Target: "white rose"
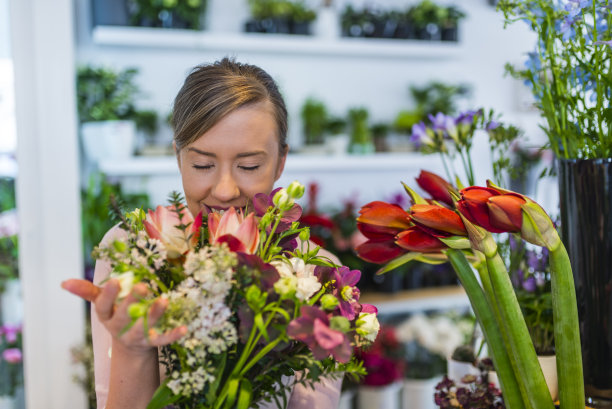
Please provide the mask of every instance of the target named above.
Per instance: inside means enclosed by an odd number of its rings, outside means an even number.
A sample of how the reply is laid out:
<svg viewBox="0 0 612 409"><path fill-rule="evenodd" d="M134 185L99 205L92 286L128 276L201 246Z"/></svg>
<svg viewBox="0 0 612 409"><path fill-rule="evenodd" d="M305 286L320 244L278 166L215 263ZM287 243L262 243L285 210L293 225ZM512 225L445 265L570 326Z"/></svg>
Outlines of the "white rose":
<svg viewBox="0 0 612 409"><path fill-rule="evenodd" d="M370 313L360 313L358 318L356 322L357 327L356 332L371 342L374 342L378 333L380 329L380 325L377 318L376 314Z"/></svg>

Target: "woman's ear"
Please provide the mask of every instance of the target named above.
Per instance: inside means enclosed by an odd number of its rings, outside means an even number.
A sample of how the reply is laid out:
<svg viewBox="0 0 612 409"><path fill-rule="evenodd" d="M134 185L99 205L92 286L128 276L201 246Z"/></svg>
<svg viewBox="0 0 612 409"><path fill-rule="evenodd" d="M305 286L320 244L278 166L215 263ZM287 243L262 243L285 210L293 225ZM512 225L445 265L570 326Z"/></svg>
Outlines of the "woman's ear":
<svg viewBox="0 0 612 409"><path fill-rule="evenodd" d="M279 155L279 160L276 171L275 177L275 181L277 181L281 176L284 169L285 163L289 149L288 145L283 153Z"/></svg>

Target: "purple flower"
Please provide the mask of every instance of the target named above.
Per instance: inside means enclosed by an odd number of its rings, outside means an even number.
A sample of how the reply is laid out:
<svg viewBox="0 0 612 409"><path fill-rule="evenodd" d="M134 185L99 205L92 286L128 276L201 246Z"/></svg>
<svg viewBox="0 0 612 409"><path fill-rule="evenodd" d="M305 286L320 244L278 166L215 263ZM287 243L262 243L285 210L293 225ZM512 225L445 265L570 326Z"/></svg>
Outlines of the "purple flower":
<svg viewBox="0 0 612 409"><path fill-rule="evenodd" d="M534 276L530 275L527 279L522 282L522 286L524 290L531 293L535 292L536 288L536 280Z"/></svg>
<svg viewBox="0 0 612 409"><path fill-rule="evenodd" d="M462 113L456 118L455 123L457 125L466 125L470 126L472 125L474 121L474 117L479 115L481 111L475 110L469 110Z"/></svg>
<svg viewBox="0 0 612 409"><path fill-rule="evenodd" d="M541 263L537 253L533 251L528 251L527 254L527 259L526 261L528 266L535 271L539 271Z"/></svg>
<svg viewBox="0 0 612 409"><path fill-rule="evenodd" d="M344 333L330 328L328 316L319 308L312 306L305 305L300 308L301 316L290 322L287 329L288 336L292 338L305 343L309 348L315 358L321 360L327 358L330 354L339 362L346 363L350 360L352 349L349 340Z"/></svg>
<svg viewBox="0 0 612 409"><path fill-rule="evenodd" d="M423 123L422 121L412 126L412 130L411 141L416 144L418 145L422 144L425 140L429 139L429 137L427 133L427 127L424 122Z"/></svg>
<svg viewBox="0 0 612 409"><path fill-rule="evenodd" d="M607 40L609 41L596 41L595 44L600 45L607 45L611 47L612 47L612 40Z"/></svg>
<svg viewBox="0 0 612 409"><path fill-rule="evenodd" d="M20 349L16 348L8 348L3 351L2 356L4 360L11 364L15 364L21 362L22 360L22 353Z"/></svg>
<svg viewBox="0 0 612 409"><path fill-rule="evenodd" d="M256 216L261 217L266 213L268 209L274 206L273 199L274 195L281 189L280 187L272 191L269 195L262 193L256 194L253 199L253 205ZM275 233L280 233L289 229L292 223L299 220L302 214L302 208L296 202L290 210L283 213L278 227ZM269 225L267 228L268 234L271 229Z"/></svg>
<svg viewBox="0 0 612 409"><path fill-rule="evenodd" d="M394 204L400 207L405 208L405 207L408 203L407 196L400 192L398 192L393 194L388 198L385 201L389 203Z"/></svg>
<svg viewBox="0 0 612 409"><path fill-rule="evenodd" d="M17 341L17 336L21 331L21 326L15 325L5 325L1 327L0 328L0 335L4 334L5 338L8 343L13 343Z"/></svg>
<svg viewBox="0 0 612 409"><path fill-rule="evenodd" d="M350 320L353 320L359 312L359 305L358 301L360 294L359 289L355 286L359 281L362 273L358 270L350 270L348 267L344 266L337 269L334 273L335 283L333 293L338 299L339 303L338 307L340 310L341 315Z"/></svg>

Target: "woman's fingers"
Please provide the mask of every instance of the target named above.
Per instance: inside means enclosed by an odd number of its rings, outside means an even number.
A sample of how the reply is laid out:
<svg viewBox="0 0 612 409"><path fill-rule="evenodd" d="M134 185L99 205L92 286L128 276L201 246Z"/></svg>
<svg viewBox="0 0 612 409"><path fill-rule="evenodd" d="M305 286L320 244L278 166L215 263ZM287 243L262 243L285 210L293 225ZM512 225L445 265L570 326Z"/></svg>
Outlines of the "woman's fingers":
<svg viewBox="0 0 612 409"><path fill-rule="evenodd" d="M101 291L101 289L89 281L81 279L69 279L62 282L61 285L62 288L82 298L87 301L92 302L96 300Z"/></svg>
<svg viewBox="0 0 612 409"><path fill-rule="evenodd" d="M147 295L146 285L140 283L135 285L130 293L119 303L114 312L112 322L108 322L109 329L111 329L113 333L117 334L133 321L128 312L130 304L138 302Z"/></svg>
<svg viewBox="0 0 612 409"><path fill-rule="evenodd" d="M187 329L185 326L181 326L168 331L162 334L158 334L154 329L149 329L149 345L154 346L161 346L173 343L183 337L187 333Z"/></svg>
<svg viewBox="0 0 612 409"><path fill-rule="evenodd" d="M150 326L154 326L163 314L168 304L168 300L163 298L159 298L152 304L148 314L148 322Z"/></svg>
<svg viewBox="0 0 612 409"><path fill-rule="evenodd" d="M120 286L119 282L115 279L110 279L102 288L100 293L95 301L95 309L99 319L103 322L108 320L112 318L114 310L114 306L116 298L120 291Z"/></svg>

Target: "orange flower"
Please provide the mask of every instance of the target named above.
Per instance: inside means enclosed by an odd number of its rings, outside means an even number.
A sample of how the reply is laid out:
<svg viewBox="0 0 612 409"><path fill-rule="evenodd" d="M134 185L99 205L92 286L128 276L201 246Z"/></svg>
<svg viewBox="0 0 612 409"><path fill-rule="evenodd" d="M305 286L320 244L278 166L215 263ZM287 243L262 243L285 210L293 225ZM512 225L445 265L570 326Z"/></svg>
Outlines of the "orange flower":
<svg viewBox="0 0 612 409"><path fill-rule="evenodd" d="M240 210L238 211L232 207L223 214L214 212L209 214L208 222L211 244L227 243L232 251L238 251L250 254L254 254L259 243L259 231L253 212L245 217Z"/></svg>
<svg viewBox="0 0 612 409"><path fill-rule="evenodd" d="M411 207L411 220L420 226L429 233L435 236L441 237L445 237L452 235L466 236L467 232L463 223L459 215L452 210L441 206L436 205L416 204Z"/></svg>
<svg viewBox="0 0 612 409"><path fill-rule="evenodd" d="M433 199L445 203L452 207L454 202L450 192L451 191L457 191L451 184L441 177L433 173L423 170L422 169L416 181L421 188L431 195Z"/></svg>
<svg viewBox="0 0 612 409"><path fill-rule="evenodd" d="M414 226L399 233L397 237L396 244L402 248L409 251L424 253L437 252L449 247L438 239L422 229L418 226Z"/></svg>

